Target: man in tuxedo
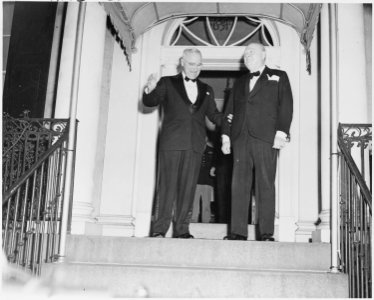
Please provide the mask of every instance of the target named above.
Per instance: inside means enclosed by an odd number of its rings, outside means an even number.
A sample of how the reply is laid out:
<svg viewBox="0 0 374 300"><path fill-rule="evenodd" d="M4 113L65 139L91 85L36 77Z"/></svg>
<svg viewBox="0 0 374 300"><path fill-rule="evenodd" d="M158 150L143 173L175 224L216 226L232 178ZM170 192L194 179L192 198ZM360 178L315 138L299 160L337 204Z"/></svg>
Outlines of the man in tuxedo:
<svg viewBox="0 0 374 300"><path fill-rule="evenodd" d="M268 68L265 64L266 54L264 46L258 43L252 43L246 47L244 54L244 62L250 72L236 80L225 110L225 115L233 114L232 126L223 119L222 136L222 152L229 155L231 146L233 150L232 206L230 234L224 239L233 240L247 240L248 211L253 181L255 182L256 205L258 210L258 240L267 241L274 241L275 189L275 183L277 152L286 145L289 140L289 131L292 119L293 107L292 93L288 77L285 71Z"/></svg>
<svg viewBox="0 0 374 300"><path fill-rule="evenodd" d="M214 124L221 124L222 115L217 109L212 88L198 79L202 66L202 56L200 51L195 48L184 49L181 61L182 72L175 76L166 76L158 80L154 73L149 77L143 96L143 103L147 106L155 106L160 105L163 111L163 120L159 140L158 165L159 173L157 192L155 220L152 227L151 237L164 237L173 218L173 238L193 238L189 231L189 225L192 211L192 207L203 153L205 148L205 140L206 136L205 119L206 115Z"/></svg>

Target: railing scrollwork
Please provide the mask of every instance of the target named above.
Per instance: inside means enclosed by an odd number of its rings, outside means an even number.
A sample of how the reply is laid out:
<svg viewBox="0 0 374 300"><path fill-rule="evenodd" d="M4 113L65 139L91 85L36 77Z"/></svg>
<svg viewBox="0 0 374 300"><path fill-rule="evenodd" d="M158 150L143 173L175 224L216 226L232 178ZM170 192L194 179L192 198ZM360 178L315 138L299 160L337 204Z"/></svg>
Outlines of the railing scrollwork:
<svg viewBox="0 0 374 300"><path fill-rule="evenodd" d="M35 274L40 274L42 263L55 261L58 252L61 232L60 228L62 217L62 208L64 201L69 201L69 195L64 197L64 185L66 176L72 176L72 174L66 174L66 152L68 140L69 123L67 119L32 119L28 118L16 119L4 114L3 119L3 199L2 222L2 246L9 262L13 263Z"/></svg>
<svg viewBox="0 0 374 300"><path fill-rule="evenodd" d="M340 151L340 175L339 179L340 187L340 198L339 202L340 208L339 212L340 216L339 226L340 230L339 241L340 239L340 255L342 271L348 274L349 280L349 296L356 298L372 298L372 268L371 245L372 223L372 195L365 181L364 174L368 175L371 179L371 168L367 168L368 163L368 159L371 160L371 139L372 137L371 124L340 124L338 130L338 143ZM360 170L351 154L357 147L359 148L359 159Z"/></svg>
<svg viewBox="0 0 374 300"><path fill-rule="evenodd" d="M20 176L30 169L47 150L58 141L62 134L66 131L67 123L67 119L35 119L27 118L17 119L12 117L5 113L3 116L3 153L2 157L3 177L2 189L3 193L20 178Z"/></svg>

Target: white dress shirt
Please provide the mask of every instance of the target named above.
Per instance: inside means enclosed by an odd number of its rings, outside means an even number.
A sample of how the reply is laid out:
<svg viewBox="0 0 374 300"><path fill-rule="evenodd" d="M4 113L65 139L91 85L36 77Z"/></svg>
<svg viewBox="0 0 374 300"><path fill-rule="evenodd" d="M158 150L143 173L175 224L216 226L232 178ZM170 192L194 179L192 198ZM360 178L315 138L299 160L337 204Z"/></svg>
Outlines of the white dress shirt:
<svg viewBox="0 0 374 300"><path fill-rule="evenodd" d="M196 102L198 93L197 82L192 82L191 80L187 81L185 79L186 76L184 72L182 72L183 80L184 84L187 94L188 97L191 102L194 103Z"/></svg>
<svg viewBox="0 0 374 300"><path fill-rule="evenodd" d="M265 65L257 71L261 72L260 73L259 76L253 76L251 80L250 81L250 90L251 92L254 87L258 79L261 75L265 67Z"/></svg>

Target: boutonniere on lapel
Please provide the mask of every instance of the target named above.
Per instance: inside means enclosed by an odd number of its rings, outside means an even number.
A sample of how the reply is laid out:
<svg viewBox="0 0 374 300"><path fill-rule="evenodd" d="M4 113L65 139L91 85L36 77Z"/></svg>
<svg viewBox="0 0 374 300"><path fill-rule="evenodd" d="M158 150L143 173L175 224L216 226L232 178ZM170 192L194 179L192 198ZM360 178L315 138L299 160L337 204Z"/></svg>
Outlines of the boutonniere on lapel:
<svg viewBox="0 0 374 300"><path fill-rule="evenodd" d="M269 81L275 81L279 82L279 79L280 77L276 75L271 75L271 77L268 73L267 76Z"/></svg>
<svg viewBox="0 0 374 300"><path fill-rule="evenodd" d="M207 90L206 95L210 95L210 94Z"/></svg>

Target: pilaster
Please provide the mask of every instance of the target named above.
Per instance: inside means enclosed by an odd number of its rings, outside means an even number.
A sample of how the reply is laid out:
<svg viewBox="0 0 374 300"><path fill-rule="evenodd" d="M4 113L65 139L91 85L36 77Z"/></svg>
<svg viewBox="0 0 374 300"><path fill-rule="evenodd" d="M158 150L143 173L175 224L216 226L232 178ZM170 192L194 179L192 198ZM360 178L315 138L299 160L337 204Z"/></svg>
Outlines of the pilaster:
<svg viewBox="0 0 374 300"><path fill-rule="evenodd" d="M299 60L294 59L300 53L301 49L299 38L292 28L284 24L277 23L277 27L282 45L280 48L280 69L287 72L291 86L293 97L293 117L290 130L291 141L284 148L279 151L278 164L276 182L276 216L275 225L278 225L278 229L279 241L286 242L294 242L299 202L298 203L300 189L299 182L301 174L298 165L300 155L300 145L301 141L300 134L300 129L302 122L300 114L300 77L300 72L304 72Z"/></svg>
<svg viewBox="0 0 374 300"><path fill-rule="evenodd" d="M150 74L155 73L159 76L163 76L160 66L162 38L165 28L165 22L142 35L138 42L140 51L137 53L140 72L137 90L139 97L139 112L137 121L136 144L135 173L134 171L134 191L132 200L134 204L132 212L136 219L135 237L142 237L149 236L151 221L153 203L155 195L157 156L157 140L160 123L159 113L159 109L145 107L141 101L144 87Z"/></svg>
<svg viewBox="0 0 374 300"><path fill-rule="evenodd" d="M77 133L75 173L75 179L73 200L71 233L76 234L86 234L86 223L96 222L93 216L94 209L92 203L97 195L94 192L96 184L102 184L96 180L96 174L98 131L100 111L101 89L105 41L106 19L106 15L101 6L97 3L88 3L87 5L83 36L81 64L79 78L78 102L77 111L77 118L79 122ZM68 65L65 76L70 72L70 68L73 64L72 58L70 50L74 45L75 40L71 38L66 46L66 62ZM67 29L69 29L68 36L74 36L74 27L66 22ZM65 94L68 92L61 91L62 87L59 84L59 91L66 99L70 99L70 95ZM68 12L71 5L73 11L75 12L75 6L78 3L68 3ZM59 104L61 111L65 110L64 99ZM68 78L65 78L66 82L66 87L69 88ZM76 23L72 13L71 22Z"/></svg>
<svg viewBox="0 0 374 300"><path fill-rule="evenodd" d="M299 187L297 228L294 239L298 242L308 242L312 237L312 233L315 229L315 223L318 218L318 125L318 71L317 40L315 37L311 43L310 52L312 66L310 75L306 70L306 57L304 49L300 49L300 79L299 114L300 120L299 135L300 133L299 142Z"/></svg>
<svg viewBox="0 0 374 300"><path fill-rule="evenodd" d="M57 88L56 95L56 100L54 118L68 118L69 116L73 72L74 54L75 45L76 41L77 23L79 6L79 3L68 3L65 19L65 23L63 33L63 39L61 53Z"/></svg>
<svg viewBox="0 0 374 300"><path fill-rule="evenodd" d="M321 86L320 109L320 133L321 131L320 141L321 145L320 156L321 180L320 178L321 190L321 204L319 216L320 221L315 232L313 232L312 242L330 242L330 215L331 183L331 162L330 158L331 154L331 128L330 124L331 120L330 93L330 46L329 21L328 4L323 4L320 17L320 49L321 67L320 74L321 78L320 82Z"/></svg>

